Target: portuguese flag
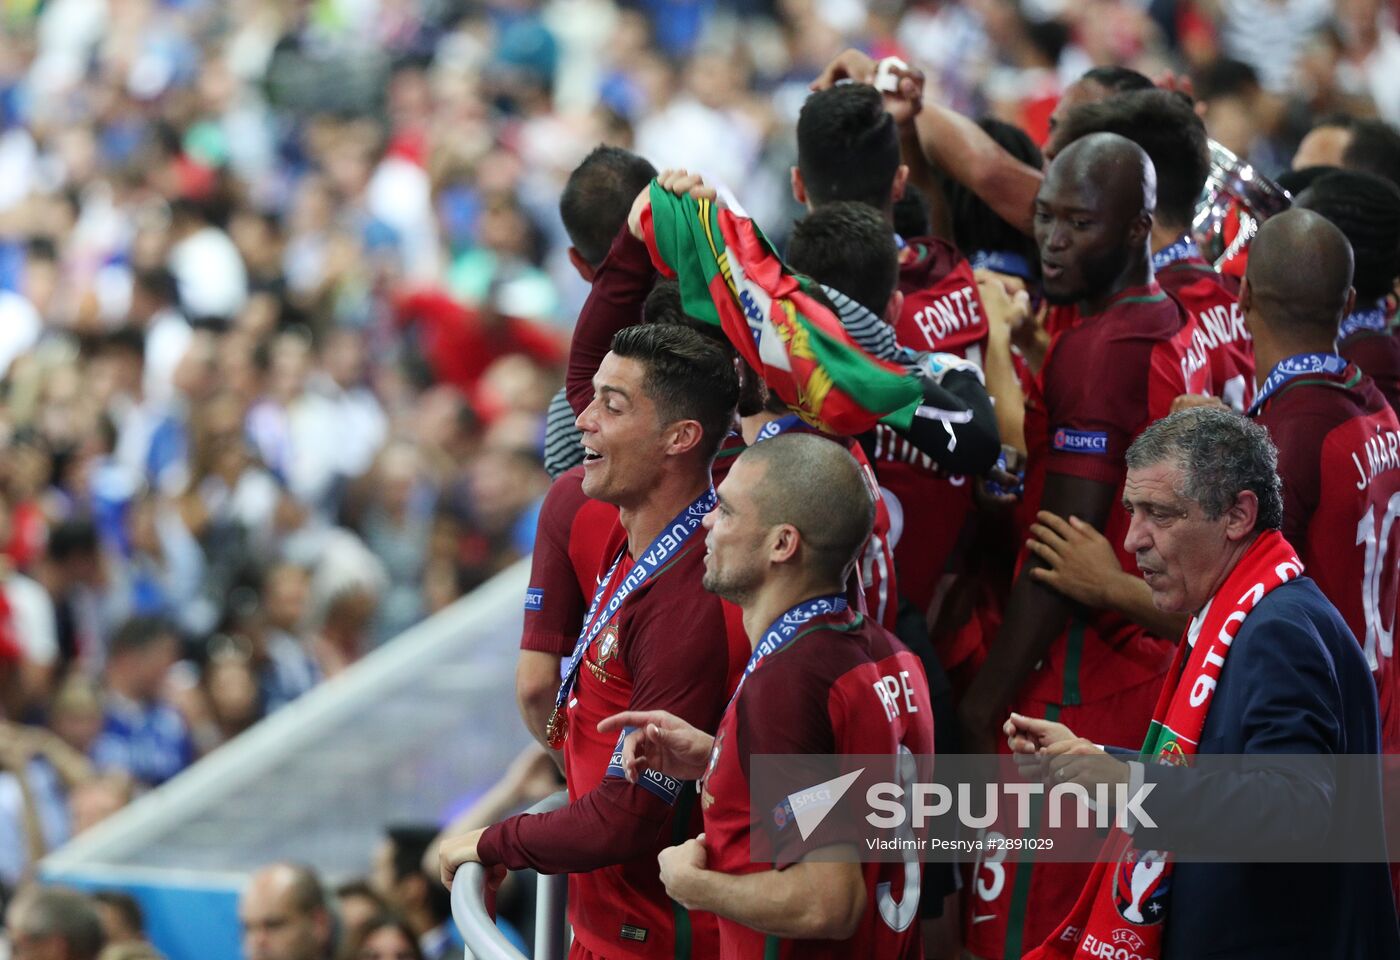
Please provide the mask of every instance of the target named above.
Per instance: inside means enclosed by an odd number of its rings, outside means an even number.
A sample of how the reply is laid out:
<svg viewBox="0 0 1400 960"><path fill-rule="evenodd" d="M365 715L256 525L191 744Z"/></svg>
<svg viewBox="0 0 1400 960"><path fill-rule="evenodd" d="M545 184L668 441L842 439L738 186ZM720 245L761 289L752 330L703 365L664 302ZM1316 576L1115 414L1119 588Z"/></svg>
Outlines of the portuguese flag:
<svg viewBox="0 0 1400 960"><path fill-rule="evenodd" d="M924 396L919 381L902 367L868 355L849 337L835 313L812 295L814 281L788 270L755 223L709 201L673 195L652 181L650 210L643 216L644 235L655 267L665 276L678 278L684 311L691 317L719 325L742 357L762 375L769 388L814 428L836 435L854 435L868 430L881 421L906 430Z"/></svg>

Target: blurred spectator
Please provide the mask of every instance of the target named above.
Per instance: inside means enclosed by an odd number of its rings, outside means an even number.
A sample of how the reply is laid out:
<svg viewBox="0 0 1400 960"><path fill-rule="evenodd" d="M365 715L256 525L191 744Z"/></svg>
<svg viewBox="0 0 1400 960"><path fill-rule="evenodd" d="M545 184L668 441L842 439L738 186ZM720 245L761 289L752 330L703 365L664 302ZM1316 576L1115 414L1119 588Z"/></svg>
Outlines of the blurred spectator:
<svg viewBox="0 0 1400 960"><path fill-rule="evenodd" d="M372 919L364 925L357 937L347 939L351 947L345 954L345 960L434 960L435 955L427 953L421 948L412 928L408 923L389 915L384 915ZM451 953L452 957L461 952L458 948Z"/></svg>
<svg viewBox="0 0 1400 960"><path fill-rule="evenodd" d="M245 960L330 960L335 955L334 920L318 876L311 868L298 864L280 863L261 868L251 877L239 901L239 918L243 933L243 947Z"/></svg>
<svg viewBox="0 0 1400 960"><path fill-rule="evenodd" d="M462 948L451 915L450 892L436 877L424 870L423 863L425 855L438 834L436 825L399 825L389 827L375 855L371 881L376 891L402 916L426 960L443 960L460 954Z"/></svg>
<svg viewBox="0 0 1400 960"><path fill-rule="evenodd" d="M103 729L93 748L94 760L100 769L125 771L143 785L157 786L192 763L195 752L190 732L180 712L164 698L167 676L178 658L179 642L166 623L154 617L138 616L125 623L113 637L104 676L106 690Z"/></svg>
<svg viewBox="0 0 1400 960"><path fill-rule="evenodd" d="M91 895L100 918L108 945L146 942L146 938L143 912L137 900L129 894L116 890L100 890Z"/></svg>
<svg viewBox="0 0 1400 960"><path fill-rule="evenodd" d="M41 728L4 723L0 727L0 883L11 887L28 878L35 864L50 850L64 843L72 833L71 803L73 798L93 777L92 764L54 734Z"/></svg>
<svg viewBox="0 0 1400 960"><path fill-rule="evenodd" d="M61 888L30 887L20 892L7 908L5 927L15 959L60 957L64 960L96 960L104 945L103 928L97 912L89 898L75 891Z"/></svg>
<svg viewBox="0 0 1400 960"><path fill-rule="evenodd" d="M344 940L350 944L358 943L370 924L389 911L389 905L374 889L368 880L356 879L342 884L335 889L336 906L340 929Z"/></svg>
<svg viewBox="0 0 1400 960"><path fill-rule="evenodd" d="M280 563L270 567L263 578L261 596L264 623L261 633L261 649L255 654L262 704L266 712L273 712L314 686L320 676L319 668L308 650L307 631L309 608L310 577L307 569L291 563Z"/></svg>

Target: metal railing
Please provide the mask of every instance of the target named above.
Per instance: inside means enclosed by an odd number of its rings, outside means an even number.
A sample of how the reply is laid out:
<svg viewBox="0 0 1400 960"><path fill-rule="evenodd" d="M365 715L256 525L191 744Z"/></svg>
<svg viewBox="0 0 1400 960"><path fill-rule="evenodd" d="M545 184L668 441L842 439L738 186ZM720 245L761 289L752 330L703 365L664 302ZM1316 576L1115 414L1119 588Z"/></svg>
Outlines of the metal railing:
<svg viewBox="0 0 1400 960"><path fill-rule="evenodd" d="M480 864L471 863L463 866L454 877L451 893L452 915L466 945L465 960L529 960L500 932L485 906L486 871ZM567 875L540 875L537 881L534 960L562 960L567 950L568 936L566 924ZM567 794L562 790L534 805L525 813L534 814L550 812L567 804Z"/></svg>

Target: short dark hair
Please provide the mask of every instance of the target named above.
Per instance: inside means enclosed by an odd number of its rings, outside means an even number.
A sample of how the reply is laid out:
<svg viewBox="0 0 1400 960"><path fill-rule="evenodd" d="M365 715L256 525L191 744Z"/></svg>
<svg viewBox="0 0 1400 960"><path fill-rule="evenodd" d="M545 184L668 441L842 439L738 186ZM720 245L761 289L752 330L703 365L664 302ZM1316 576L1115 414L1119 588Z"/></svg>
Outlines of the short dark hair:
<svg viewBox="0 0 1400 960"><path fill-rule="evenodd" d="M1130 446L1125 457L1128 468L1135 470L1165 462L1173 462L1185 473L1184 485L1176 494L1199 503L1208 519L1219 519L1243 490L1253 491L1258 501L1256 531L1278 530L1283 520L1282 482L1277 471L1277 449L1263 426L1233 411L1208 406L1183 409L1150 425Z"/></svg>
<svg viewBox="0 0 1400 960"><path fill-rule="evenodd" d="M167 268L158 266L140 269L134 274L133 284L163 304L176 304L179 298L177 281L172 273Z"/></svg>
<svg viewBox="0 0 1400 960"><path fill-rule="evenodd" d="M885 109L881 94L872 86L861 84L840 84L810 95L800 111L797 127L798 166L809 200L814 206L844 200L863 202L882 210L889 204L895 175L900 163L900 144L894 120Z"/></svg>
<svg viewBox="0 0 1400 960"><path fill-rule="evenodd" d="M1104 132L1116 133L1138 144L1151 159L1157 175L1157 212L1169 225L1184 228L1191 226L1196 204L1209 174L1210 158L1205 126L1185 97L1172 91L1149 89L1121 94L1096 103L1085 104L1070 111L1055 131L1055 140L1061 147L1089 133Z"/></svg>
<svg viewBox="0 0 1400 960"><path fill-rule="evenodd" d="M108 653L109 659L128 653L141 651L149 648L163 638L175 638L176 634L169 623L160 617L145 615L137 615L128 619L117 628L110 642Z"/></svg>
<svg viewBox="0 0 1400 960"><path fill-rule="evenodd" d="M1352 283L1359 301L1369 304L1390 292L1400 271L1400 188L1381 177L1352 170L1336 170L1318 178L1296 200L1297 205L1316 212L1337 226L1346 237L1353 250L1354 268Z"/></svg>
<svg viewBox="0 0 1400 960"><path fill-rule="evenodd" d="M864 476L861 467L841 441L802 433L787 433L748 447L741 456L742 462L764 464L767 469L753 491L761 522L770 526L789 524L796 527L808 552L807 568L832 584L840 583L860 554L871 532L876 510L873 489ZM803 478L801 483L790 482L793 477Z"/></svg>
<svg viewBox="0 0 1400 960"><path fill-rule="evenodd" d="M893 222L895 233L905 238L915 238L927 235L931 229L927 202L922 192L910 184L905 188L902 197L893 204Z"/></svg>
<svg viewBox="0 0 1400 960"><path fill-rule="evenodd" d="M375 933L386 928L391 928L400 932L409 944L413 960L423 960L424 956L418 935L402 916L387 911L374 917L359 930L349 945L349 949L343 956L354 958L358 957L368 941ZM434 886L444 889L440 883L434 882Z"/></svg>
<svg viewBox="0 0 1400 960"><path fill-rule="evenodd" d="M997 251L1018 253L1034 263L1038 260L1038 250L1033 239L1000 217L974 191L952 180L945 185L954 234L960 249L970 257L978 251ZM978 126L994 141L1016 159L1038 170L1043 167L1043 154L1032 139L1020 127L989 117L978 119Z"/></svg>
<svg viewBox="0 0 1400 960"><path fill-rule="evenodd" d="M144 935L145 929L144 914L138 901L131 895L119 890L110 889L93 892L92 899L97 903L107 906L120 916L123 924L126 928L140 935Z"/></svg>
<svg viewBox="0 0 1400 960"><path fill-rule="evenodd" d="M896 285L898 274L898 253L890 227L875 209L865 203L849 202L824 203L794 225L787 249L787 262L793 269L841 292L877 315L883 314Z"/></svg>
<svg viewBox="0 0 1400 960"><path fill-rule="evenodd" d="M643 321L649 324L672 323L692 329L716 343L731 359L737 357L737 352L721 328L702 320L697 319L685 312L678 280L663 278L657 280L643 305ZM744 372L741 378L737 412L741 417L750 416L764 409L764 390L761 378L740 358Z"/></svg>
<svg viewBox="0 0 1400 960"><path fill-rule="evenodd" d="M1123 66L1107 65L1092 68L1081 75L1079 79L1093 82L1115 94L1141 90L1151 89L1155 86L1151 79L1138 71Z"/></svg>
<svg viewBox="0 0 1400 960"><path fill-rule="evenodd" d="M572 244L588 263L596 267L605 259L613 241L626 222L635 198L658 173L651 163L630 151L611 146L599 146L592 151L569 176L560 199L561 220Z"/></svg>
<svg viewBox="0 0 1400 960"><path fill-rule="evenodd" d="M1400 132L1393 126L1381 120L1371 119L1356 121L1350 126L1351 138L1343 154L1343 164L1345 168L1375 174L1400 187Z"/></svg>
<svg viewBox="0 0 1400 960"><path fill-rule="evenodd" d="M393 871L395 881L411 876L421 876L427 880L427 907L438 921L447 920L451 915L450 890L424 873L422 862L427 851L440 832L436 826L424 824L390 825L385 831L393 851L392 859Z"/></svg>
<svg viewBox="0 0 1400 960"><path fill-rule="evenodd" d="M697 420L703 429L701 451L707 461L712 459L732 425L739 392L738 378L732 358L710 339L689 328L670 323L633 325L620 331L613 338L611 350L616 356L637 360L645 369L643 388L656 407L663 422L671 423L682 420Z"/></svg>
<svg viewBox="0 0 1400 960"><path fill-rule="evenodd" d="M1207 101L1228 97L1242 97L1259 90L1258 74L1254 67L1242 61L1226 58L1220 58L1205 65L1192 75L1197 99Z"/></svg>

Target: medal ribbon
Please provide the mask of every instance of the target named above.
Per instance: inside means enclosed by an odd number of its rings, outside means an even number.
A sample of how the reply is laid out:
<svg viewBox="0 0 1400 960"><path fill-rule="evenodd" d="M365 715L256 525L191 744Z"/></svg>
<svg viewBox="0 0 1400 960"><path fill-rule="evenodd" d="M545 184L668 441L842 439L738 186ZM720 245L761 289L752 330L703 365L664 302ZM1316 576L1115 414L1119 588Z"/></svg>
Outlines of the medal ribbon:
<svg viewBox="0 0 1400 960"><path fill-rule="evenodd" d="M795 640L801 627L813 618L845 612L848 608L847 600L840 595L823 595L800 602L778 617L755 646L743 673L723 713L728 714L748 678L766 658L778 652ZM709 771L696 785L702 791Z"/></svg>
<svg viewBox="0 0 1400 960"><path fill-rule="evenodd" d="M612 619L628 596L638 589L675 556L701 526L705 517L716 504L716 493L711 487L673 518L638 558L635 564L604 604L603 597L626 552L625 545L600 582L587 614L556 698L555 711L557 716L562 711L573 688L586 650L601 631Z"/></svg>
<svg viewBox="0 0 1400 960"><path fill-rule="evenodd" d="M984 269L1016 277L1029 281L1033 274L1029 261L1022 255L1007 251L991 251L981 250L975 252L970 260L970 265L973 270Z"/></svg>
<svg viewBox="0 0 1400 960"><path fill-rule="evenodd" d="M1383 298L1370 308L1353 312L1343 319L1340 325L1337 338L1339 342L1345 340L1358 333L1365 332L1388 332L1389 328L1386 313L1386 300Z"/></svg>
<svg viewBox="0 0 1400 960"><path fill-rule="evenodd" d="M755 446L759 443L794 429L805 427L804 423L798 415L790 413L770 422L766 423L761 427L754 440Z"/></svg>
<svg viewBox="0 0 1400 960"><path fill-rule="evenodd" d="M1200 250L1190 236L1185 236L1152 255L1152 265L1154 272L1159 271L1177 262L1188 259L1200 259Z"/></svg>
<svg viewBox="0 0 1400 960"><path fill-rule="evenodd" d="M1248 413L1251 417L1257 414L1269 398L1291 381L1300 377L1318 374L1332 376L1343 374L1349 362L1335 353L1306 353L1288 357L1278 363L1261 384Z"/></svg>

